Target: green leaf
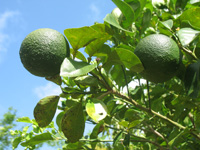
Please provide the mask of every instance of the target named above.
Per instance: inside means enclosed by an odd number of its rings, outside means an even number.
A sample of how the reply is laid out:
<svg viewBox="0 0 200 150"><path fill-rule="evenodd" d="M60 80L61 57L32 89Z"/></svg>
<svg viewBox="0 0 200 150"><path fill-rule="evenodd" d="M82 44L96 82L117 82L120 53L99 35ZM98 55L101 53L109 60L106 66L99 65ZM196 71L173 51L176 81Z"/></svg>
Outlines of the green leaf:
<svg viewBox="0 0 200 150"><path fill-rule="evenodd" d="M124 16L125 16L126 20L123 21L122 24L123 22L123 27L126 28L131 26L134 20L134 12L130 5L129 6L126 2L119 0L112 0L115 4L121 11Z"/></svg>
<svg viewBox="0 0 200 150"><path fill-rule="evenodd" d="M91 65L85 62L79 62L74 60L70 58L65 58L61 66L60 76L65 77L75 77L83 75L85 75L97 67L97 63L96 62L93 64L91 64Z"/></svg>
<svg viewBox="0 0 200 150"><path fill-rule="evenodd" d="M64 33L71 45L74 50L77 51L78 49L86 46L91 42L98 38L98 36L99 36L97 31L90 27L82 27L80 28L73 28L64 30Z"/></svg>
<svg viewBox="0 0 200 150"><path fill-rule="evenodd" d="M55 114L57 107L57 105L59 100L59 96L48 96L44 98L39 101L34 109L34 116L36 121L40 127L44 127L48 126L51 122Z"/></svg>
<svg viewBox="0 0 200 150"><path fill-rule="evenodd" d="M199 16L200 12L200 7L194 7L196 8L192 8L187 10L183 12L179 18L181 22L188 22L192 27L196 29L200 29L200 20Z"/></svg>
<svg viewBox="0 0 200 150"><path fill-rule="evenodd" d="M123 143L125 146L129 146L130 144L130 133L126 133L128 134L125 134L125 137Z"/></svg>
<svg viewBox="0 0 200 150"><path fill-rule="evenodd" d="M83 54L79 51L76 51L76 53L74 49L70 49L70 53L73 54L77 53L75 54L77 55L75 55L77 59L84 61L82 62L87 62L87 60Z"/></svg>
<svg viewBox="0 0 200 150"><path fill-rule="evenodd" d="M64 116L63 117L62 121L61 126L62 131L70 143L74 143L78 141L82 138L84 132L85 126L84 114L83 113L82 103L81 102L67 110Z"/></svg>
<svg viewBox="0 0 200 150"><path fill-rule="evenodd" d="M173 20L171 19L168 20L160 22L167 28L170 29L173 27Z"/></svg>
<svg viewBox="0 0 200 150"><path fill-rule="evenodd" d="M96 125L93 129L91 134L90 135L90 139L97 139L98 138L98 134L101 132L104 122L102 119L97 125L96 123ZM95 149L96 145L98 142L91 142L92 149Z"/></svg>
<svg viewBox="0 0 200 150"><path fill-rule="evenodd" d="M182 45L184 46L188 45L199 35L200 31L194 30L190 28L181 28L178 32L177 34L179 38Z"/></svg>
<svg viewBox="0 0 200 150"><path fill-rule="evenodd" d="M31 119L28 117L23 117L19 118L15 121L20 122L29 123L33 123Z"/></svg>
<svg viewBox="0 0 200 150"><path fill-rule="evenodd" d="M113 146L119 145L118 144L122 138L123 132L123 131L119 132L115 137L113 142Z"/></svg>
<svg viewBox="0 0 200 150"><path fill-rule="evenodd" d="M65 113L66 112L61 112L57 115L56 119L56 123L58 127L59 131L61 131L61 125L62 119Z"/></svg>
<svg viewBox="0 0 200 150"><path fill-rule="evenodd" d="M182 131L168 143L168 145L173 147L174 146L184 141L185 141L184 137L182 137L190 132L188 128L186 128L186 129Z"/></svg>
<svg viewBox="0 0 200 150"><path fill-rule="evenodd" d="M191 64L187 67L185 75L185 79L184 81L185 87L188 93L188 95L189 95L194 98L197 97L199 92L200 86L199 77L200 79L200 61L197 62L192 64Z"/></svg>
<svg viewBox="0 0 200 150"><path fill-rule="evenodd" d="M12 148L15 149L17 148L19 144L22 140L22 137L17 137L13 140L12 144Z"/></svg>
<svg viewBox="0 0 200 150"><path fill-rule="evenodd" d="M152 15L150 9L146 9L146 12L145 10L142 22L142 30L145 31L147 27L148 28L149 27Z"/></svg>
<svg viewBox="0 0 200 150"><path fill-rule="evenodd" d="M91 86L98 87L99 81L98 83L98 79L92 76L86 75L87 76L83 76L75 78L74 80L76 84L80 84L84 86Z"/></svg>
<svg viewBox="0 0 200 150"><path fill-rule="evenodd" d="M86 104L86 111L91 118L96 122L98 122L103 119L107 116L107 108L105 104L100 100L96 99L89 99Z"/></svg>
<svg viewBox="0 0 200 150"><path fill-rule="evenodd" d="M127 49L121 48L117 48L109 55L108 62L106 63L115 64L119 64L123 65L127 68L135 72L140 72L144 69L142 64L138 57L131 51Z"/></svg>
<svg viewBox="0 0 200 150"><path fill-rule="evenodd" d="M90 27L92 28L96 31L98 32L98 38L90 43L90 44L87 45L85 49L85 52L91 57L100 49L105 42L111 38L113 33L112 32L111 28L108 25L104 24L96 23L98 24L96 24Z"/></svg>
<svg viewBox="0 0 200 150"><path fill-rule="evenodd" d="M33 146L41 143L46 142L50 140L54 140L54 139L48 131L47 133L43 133L39 135L35 135L35 136L30 138L30 139L25 142L24 142L20 144L24 147L29 146Z"/></svg>
<svg viewBox="0 0 200 150"><path fill-rule="evenodd" d="M104 21L119 29L124 31L128 33L133 35L134 33L125 29L120 26L118 22L115 18L116 17L111 14L107 14L105 18L104 17Z"/></svg>

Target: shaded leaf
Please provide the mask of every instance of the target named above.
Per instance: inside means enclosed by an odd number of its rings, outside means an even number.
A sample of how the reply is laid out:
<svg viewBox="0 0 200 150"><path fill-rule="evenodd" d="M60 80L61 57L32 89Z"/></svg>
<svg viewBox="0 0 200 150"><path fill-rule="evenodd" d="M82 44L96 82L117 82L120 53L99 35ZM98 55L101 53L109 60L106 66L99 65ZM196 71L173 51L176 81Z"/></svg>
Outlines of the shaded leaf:
<svg viewBox="0 0 200 150"><path fill-rule="evenodd" d="M61 131L61 125L62 119L65 113L66 112L61 112L57 115L56 119L56 123L58 127L59 131Z"/></svg>
<svg viewBox="0 0 200 150"><path fill-rule="evenodd" d="M146 12L145 10L142 22L142 30L145 31L147 27L148 28L149 27L152 15L150 9L146 9Z"/></svg>
<svg viewBox="0 0 200 150"><path fill-rule="evenodd" d="M113 146L119 145L118 144L122 138L123 132L123 131L119 132L115 137L113 142Z"/></svg>
<svg viewBox="0 0 200 150"><path fill-rule="evenodd" d="M189 96L190 95L191 97L195 97L194 98L198 96L199 91L200 87L199 79L200 75L200 61L197 62L189 65L186 70L184 82L186 90L187 90Z"/></svg>
<svg viewBox="0 0 200 150"><path fill-rule="evenodd" d="M67 111L63 117L61 125L62 131L70 143L74 143L78 141L82 138L84 132L85 126L84 114L83 113L82 103L81 102L76 105L67 110Z"/></svg>
<svg viewBox="0 0 200 150"><path fill-rule="evenodd" d="M181 43L183 46L189 45L195 38L199 35L200 31L194 30L190 28L182 28L177 32L179 33L177 33Z"/></svg>
<svg viewBox="0 0 200 150"><path fill-rule="evenodd" d="M61 66L60 76L65 77L75 77L87 74L88 73L94 69L96 68L97 64L98 63L90 64L89 64L85 62L79 62L74 60L70 58L65 58Z"/></svg>
<svg viewBox="0 0 200 150"><path fill-rule="evenodd" d="M25 142L21 143L21 145L25 147L28 146L33 146L41 143L46 142L50 140L54 140L54 139L48 131L47 133L43 133L39 135L34 135L36 136L31 137L31 139L30 139Z"/></svg>
<svg viewBox="0 0 200 150"><path fill-rule="evenodd" d="M80 84L84 86L93 86L98 87L98 79L92 76L86 75L87 76L83 76L75 78L74 80L76 84Z"/></svg>
<svg viewBox="0 0 200 150"><path fill-rule="evenodd" d="M100 100L96 99L91 99L87 101L86 106L86 111L91 118L96 122L98 122L103 119L107 116L107 108L105 104Z"/></svg>
<svg viewBox="0 0 200 150"><path fill-rule="evenodd" d="M39 101L34 109L34 116L36 121L40 127L45 127L49 125L53 118L55 114L57 107L57 105L59 100L59 96L48 96L44 98Z"/></svg>

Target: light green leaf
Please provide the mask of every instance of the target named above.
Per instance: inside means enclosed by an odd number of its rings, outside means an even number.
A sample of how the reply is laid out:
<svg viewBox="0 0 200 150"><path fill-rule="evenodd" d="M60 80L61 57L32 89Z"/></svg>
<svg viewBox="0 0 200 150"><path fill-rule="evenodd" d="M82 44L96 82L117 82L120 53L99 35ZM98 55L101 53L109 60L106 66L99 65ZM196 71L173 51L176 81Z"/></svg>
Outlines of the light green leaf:
<svg viewBox="0 0 200 150"><path fill-rule="evenodd" d="M17 137L13 140L12 144L12 148L15 149L17 148L19 144L22 140L22 137Z"/></svg>
<svg viewBox="0 0 200 150"><path fill-rule="evenodd" d="M182 28L177 32L179 33L177 33L179 38L182 45L185 46L189 44L199 35L200 31L194 30L190 28Z"/></svg>
<svg viewBox="0 0 200 150"><path fill-rule="evenodd" d="M129 6L126 2L119 0L112 0L115 4L121 11L124 16L125 16L126 20L123 21L123 26L126 28L131 26L134 20L134 12L130 5Z"/></svg>
<svg viewBox="0 0 200 150"><path fill-rule="evenodd" d="M88 100L88 101L86 105L86 111L91 118L96 122L98 122L103 119L107 116L107 108L105 104L100 100L96 99L92 99Z"/></svg>
<svg viewBox="0 0 200 150"><path fill-rule="evenodd" d="M56 123L58 127L59 131L61 131L61 125L62 119L65 113L66 112L61 112L57 115L56 119Z"/></svg>
<svg viewBox="0 0 200 150"><path fill-rule="evenodd" d="M123 48L117 48L109 55L108 62L108 63L115 64L119 64L123 65L127 68L135 72L140 72L144 69L142 64L138 57L131 51L127 49Z"/></svg>
<svg viewBox="0 0 200 150"><path fill-rule="evenodd" d="M33 123L31 119L28 117L23 117L19 118L15 121L19 122L32 123Z"/></svg>
<svg viewBox="0 0 200 150"><path fill-rule="evenodd" d="M121 27L115 18L112 14L107 14L105 18L104 17L104 21L116 27L117 28L122 30L128 33L133 35L134 33L125 29Z"/></svg>
<svg viewBox="0 0 200 150"><path fill-rule="evenodd" d="M199 18L200 11L200 7L194 7L196 8L192 8L187 10L183 12L179 18L181 22L188 22L193 28L200 29L200 16Z"/></svg>
<svg viewBox="0 0 200 150"><path fill-rule="evenodd" d="M98 79L92 76L87 75L85 76L78 77L74 79L75 83L80 84L84 86L91 86L98 87Z"/></svg>
<svg viewBox="0 0 200 150"><path fill-rule="evenodd" d="M33 137L25 142L24 142L20 144L25 147L28 146L33 146L41 143L46 142L50 140L54 140L54 139L48 131L47 133L43 133L39 135L37 135Z"/></svg>
<svg viewBox="0 0 200 150"><path fill-rule="evenodd" d="M161 22L166 28L171 29L173 26L173 21L174 20L170 19L169 20Z"/></svg>
<svg viewBox="0 0 200 150"><path fill-rule="evenodd" d="M87 74L88 73L97 67L97 63L91 64L89 64L85 62L79 62L74 60L70 58L65 58L61 66L60 76L65 77L75 77Z"/></svg>
<svg viewBox="0 0 200 150"><path fill-rule="evenodd" d="M76 51L80 48L85 47L87 45L91 42L98 38L98 32L92 28L90 27L83 27L79 28L73 28L64 30L64 33L74 50Z"/></svg>
<svg viewBox="0 0 200 150"><path fill-rule="evenodd" d="M59 100L59 96L48 96L44 98L39 101L34 109L34 116L36 121L40 127L44 127L48 126L51 122L55 114L57 107L57 105Z"/></svg>

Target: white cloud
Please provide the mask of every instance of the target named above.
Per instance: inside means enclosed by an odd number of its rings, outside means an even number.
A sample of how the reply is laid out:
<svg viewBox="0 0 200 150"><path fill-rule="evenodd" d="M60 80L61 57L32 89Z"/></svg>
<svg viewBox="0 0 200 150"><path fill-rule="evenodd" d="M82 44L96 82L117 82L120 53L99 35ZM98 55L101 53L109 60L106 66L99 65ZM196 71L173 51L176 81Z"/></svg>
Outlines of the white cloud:
<svg viewBox="0 0 200 150"><path fill-rule="evenodd" d="M3 56L7 50L7 48L10 42L11 42L11 38L9 34L7 33L5 33L5 31L9 26L8 24L11 20L12 24L14 20L15 22L17 18L16 15L17 17L20 13L17 11L5 11L4 13L0 14L0 63L3 59Z"/></svg>
<svg viewBox="0 0 200 150"><path fill-rule="evenodd" d="M36 87L33 91L34 91L34 92L38 97L39 98L41 99L47 96L56 95L62 94L60 93L62 92L59 86L53 83L50 82L45 85Z"/></svg>
<svg viewBox="0 0 200 150"><path fill-rule="evenodd" d="M91 16L89 17L93 19L93 21L100 21L101 20L101 16L99 15L101 15L101 11L100 10L96 4L92 3L92 5L91 3L89 7L92 13L90 14Z"/></svg>

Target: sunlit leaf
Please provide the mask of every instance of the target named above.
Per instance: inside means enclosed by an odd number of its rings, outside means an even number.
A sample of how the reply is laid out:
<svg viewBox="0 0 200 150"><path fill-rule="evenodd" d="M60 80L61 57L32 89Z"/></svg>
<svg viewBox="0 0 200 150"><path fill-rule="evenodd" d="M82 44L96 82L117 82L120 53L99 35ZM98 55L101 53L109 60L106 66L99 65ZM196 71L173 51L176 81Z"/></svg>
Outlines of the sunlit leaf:
<svg viewBox="0 0 200 150"><path fill-rule="evenodd" d="M72 28L64 30L64 33L72 47L75 51L79 49L80 48L84 47L90 43L91 42L98 38L98 32L92 28L90 27L82 27L80 28ZM89 35L91 36L88 36Z"/></svg>
<svg viewBox="0 0 200 150"><path fill-rule="evenodd" d="M126 2L119 0L112 0L121 11L124 16L125 16L126 20L123 21L123 26L126 28L130 26L131 26L132 22L133 24L134 18L134 12L130 5L129 6Z"/></svg>
<svg viewBox="0 0 200 150"><path fill-rule="evenodd" d="M128 33L133 35L134 33L125 29L121 27L115 18L112 14L107 14L105 18L104 17L104 21L116 27L117 28L122 30Z"/></svg>
<svg viewBox="0 0 200 150"><path fill-rule="evenodd" d="M45 133L44 133L37 135L34 136L25 142L21 143L21 145L25 147L28 146L33 146L41 143L46 142L50 140L54 140L54 139L49 132Z"/></svg>
<svg viewBox="0 0 200 150"><path fill-rule="evenodd" d="M190 28L181 28L178 32L178 36L182 45L185 46L189 44L199 35L200 31L194 30Z"/></svg>
<svg viewBox="0 0 200 150"><path fill-rule="evenodd" d="M86 111L91 118L96 122L98 122L103 119L107 116L107 108L105 104L100 100L96 99L92 99L88 100L88 101L86 105Z"/></svg>
<svg viewBox="0 0 200 150"><path fill-rule="evenodd" d="M127 49L121 48L116 48L109 56L107 64L108 63L115 64L119 64L123 65L127 68L135 72L140 72L144 69L142 64L138 57L131 51Z"/></svg>
<svg viewBox="0 0 200 150"><path fill-rule="evenodd" d="M33 123L31 119L28 117L20 117L22 118L17 118L17 120L15 121L20 122L29 123Z"/></svg>
<svg viewBox="0 0 200 150"><path fill-rule="evenodd" d="M90 64L89 64L85 62L79 62L74 60L70 58L65 58L61 66L60 76L65 77L75 77L87 74L88 73L94 69L96 68L97 64L98 63Z"/></svg>
<svg viewBox="0 0 200 150"><path fill-rule="evenodd" d="M193 28L200 29L200 16L199 18L200 11L200 7L194 7L196 8L192 8L187 10L183 12L179 18L181 22L188 22Z"/></svg>
<svg viewBox="0 0 200 150"><path fill-rule="evenodd" d="M168 20L160 22L167 28L170 29L173 27L173 20L171 19Z"/></svg>

